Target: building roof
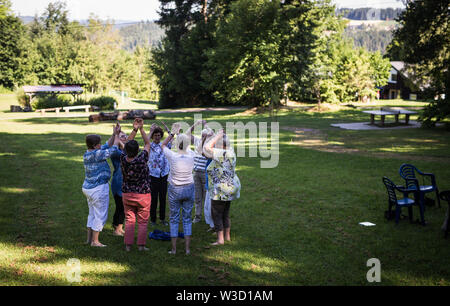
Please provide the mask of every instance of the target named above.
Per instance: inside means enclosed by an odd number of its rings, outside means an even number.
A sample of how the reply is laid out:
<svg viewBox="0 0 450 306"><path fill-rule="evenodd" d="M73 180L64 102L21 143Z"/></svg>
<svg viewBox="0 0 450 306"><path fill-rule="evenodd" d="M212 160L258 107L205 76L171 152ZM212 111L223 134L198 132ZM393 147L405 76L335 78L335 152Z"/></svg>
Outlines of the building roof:
<svg viewBox="0 0 450 306"><path fill-rule="evenodd" d="M81 93L83 92L83 88L79 85L45 85L31 86L25 85L27 86L23 86L24 92L27 93Z"/></svg>
<svg viewBox="0 0 450 306"><path fill-rule="evenodd" d="M411 81L414 85L419 87L420 90L423 90L430 87L430 84L428 83L423 84L419 85L417 84L417 80L414 80L414 75L415 77L414 71L411 71L411 73L408 73L407 69L405 69L405 63L402 61L391 61L390 63L392 67L396 70L407 79Z"/></svg>
<svg viewBox="0 0 450 306"><path fill-rule="evenodd" d="M409 78L409 76L405 68L405 63L401 61L391 61L390 63L392 67L403 75L404 77Z"/></svg>

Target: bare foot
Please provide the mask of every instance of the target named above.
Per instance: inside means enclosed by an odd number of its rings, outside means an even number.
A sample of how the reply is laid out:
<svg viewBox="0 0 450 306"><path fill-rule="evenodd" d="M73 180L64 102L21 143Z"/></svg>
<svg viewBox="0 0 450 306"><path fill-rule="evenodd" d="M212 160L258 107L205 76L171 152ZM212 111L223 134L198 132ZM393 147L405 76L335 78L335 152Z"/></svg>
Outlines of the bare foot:
<svg viewBox="0 0 450 306"><path fill-rule="evenodd" d="M225 242L220 242L216 241L216 242L210 244L214 246L219 245L223 245L224 243Z"/></svg>

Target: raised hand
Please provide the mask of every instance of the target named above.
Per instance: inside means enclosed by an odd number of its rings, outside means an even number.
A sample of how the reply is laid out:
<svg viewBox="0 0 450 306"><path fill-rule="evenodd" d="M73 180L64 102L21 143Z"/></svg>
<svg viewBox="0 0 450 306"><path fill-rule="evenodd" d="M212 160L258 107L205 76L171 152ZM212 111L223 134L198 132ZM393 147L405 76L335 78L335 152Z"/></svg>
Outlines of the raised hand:
<svg viewBox="0 0 450 306"><path fill-rule="evenodd" d="M153 123L150 128L150 132L154 131L158 126L156 123Z"/></svg>
<svg viewBox="0 0 450 306"><path fill-rule="evenodd" d="M143 121L142 118L135 118L135 119L133 123L133 128L136 130L140 129L143 125Z"/></svg>
<svg viewBox="0 0 450 306"><path fill-rule="evenodd" d="M174 134L178 134L181 128L181 125L178 123L174 123L172 126L171 133Z"/></svg>
<svg viewBox="0 0 450 306"><path fill-rule="evenodd" d="M116 135L119 135L121 131L121 127L118 121L115 128L116 128Z"/></svg>

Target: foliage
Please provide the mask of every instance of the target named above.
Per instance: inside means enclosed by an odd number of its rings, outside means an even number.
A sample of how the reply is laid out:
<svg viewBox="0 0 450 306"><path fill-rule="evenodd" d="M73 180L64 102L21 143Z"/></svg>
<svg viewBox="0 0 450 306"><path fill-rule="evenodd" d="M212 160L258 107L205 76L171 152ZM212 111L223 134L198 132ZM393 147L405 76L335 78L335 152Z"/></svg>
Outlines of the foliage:
<svg viewBox="0 0 450 306"><path fill-rule="evenodd" d="M241 103L249 105L260 105L273 99L278 102L283 89L284 79L283 53L281 49L283 37L280 28L281 11L279 3L275 1L257 0L234 1L230 6L230 11L226 18L218 27L216 35L217 46L209 52L208 66L216 77L212 79L210 86L217 89L214 94L219 101L225 101L233 103Z"/></svg>
<svg viewBox="0 0 450 306"><path fill-rule="evenodd" d="M29 97L27 96L22 88L20 88L16 90L16 97L19 104L23 107L29 106Z"/></svg>
<svg viewBox="0 0 450 306"><path fill-rule="evenodd" d="M143 98L154 96L158 89L155 78L148 65L151 55L148 48L135 48L132 52L121 49L122 39L112 22L103 22L95 16L91 15L86 26L68 20L68 13L65 2L50 3L41 16L36 16L33 21L25 26L15 17L8 15L0 16L0 30L2 34L0 42L8 47L0 48L1 66L2 74L0 78L0 84L8 88L19 87L25 84L36 85L59 84L83 84L85 89L93 93L100 94L113 89L129 91L134 97Z"/></svg>
<svg viewBox="0 0 450 306"><path fill-rule="evenodd" d="M401 27L394 32L394 37L393 41L389 47L388 52L392 59L405 61L408 65L410 70L414 71L414 77L422 81L420 83L425 84L429 91L433 91L439 98L432 103L421 118L424 125L430 126L443 119L450 116L450 107L447 106L450 102L450 93L449 89L450 79L449 66L450 68L450 54L449 50L450 42L450 15L448 12L448 1L444 0L428 1L419 0L409 2L406 10L398 18ZM445 93L445 100L440 96Z"/></svg>
<svg viewBox="0 0 450 306"><path fill-rule="evenodd" d="M13 15L10 7L11 5L10 0L0 2L0 85L11 90L23 74L23 70L21 66L21 59L24 55L23 47L25 32L25 28L19 18Z"/></svg>
<svg viewBox="0 0 450 306"><path fill-rule="evenodd" d="M33 110L40 109L51 108L68 106L71 105L72 98L67 95L37 95L37 96L33 98L31 105L33 109Z"/></svg>
<svg viewBox="0 0 450 306"><path fill-rule="evenodd" d="M356 29L347 27L344 32L345 36L352 39L356 48L363 47L368 50L372 52L378 51L385 55L388 46L392 40L392 31L384 29L369 28L364 26L360 29Z"/></svg>
<svg viewBox="0 0 450 306"><path fill-rule="evenodd" d="M102 96L98 97L95 97L89 100L88 103L90 105L99 107L102 110L110 110L114 109L114 104L118 102L116 100L114 97L108 96Z"/></svg>
<svg viewBox="0 0 450 306"><path fill-rule="evenodd" d="M161 40L164 35L164 30L154 22L147 21L145 22L143 21L136 24L130 25L119 29L119 33L123 39L123 48L128 51L134 51L137 47L148 48L153 47L157 47Z"/></svg>
<svg viewBox="0 0 450 306"><path fill-rule="evenodd" d="M152 67L161 89L160 107L170 107L219 104L264 105L277 106L286 98L308 101L343 102L375 96L375 87L387 82L389 66L380 54L372 54L360 48L354 49L351 41L343 37L345 22L335 15L335 11L329 0L313 1L288 0L284 2L263 0L211 1L205 16L201 0L181 1L163 0L159 24L167 30L161 45L153 51Z"/></svg>

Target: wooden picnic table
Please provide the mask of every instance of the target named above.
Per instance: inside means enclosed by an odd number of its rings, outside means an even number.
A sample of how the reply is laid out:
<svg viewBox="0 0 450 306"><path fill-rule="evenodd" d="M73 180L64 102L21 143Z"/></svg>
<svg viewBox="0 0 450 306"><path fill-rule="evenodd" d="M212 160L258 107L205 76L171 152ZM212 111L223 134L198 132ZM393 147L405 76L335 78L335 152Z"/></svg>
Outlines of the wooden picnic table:
<svg viewBox="0 0 450 306"><path fill-rule="evenodd" d="M363 112L371 115L371 122L370 124L374 125L375 123L375 116L380 116L381 118L381 126L384 126L385 122L385 116L390 115L394 115L395 117L395 123L399 124L399 115L404 113L405 117L405 125L409 124L409 118L411 114L415 114L418 112L403 109L381 108L380 110L376 110L364 111Z"/></svg>

